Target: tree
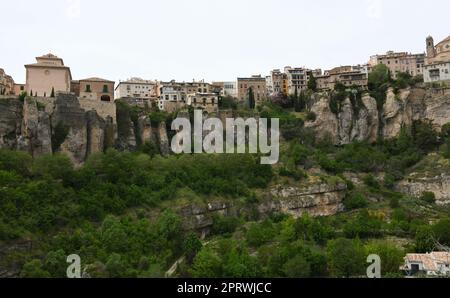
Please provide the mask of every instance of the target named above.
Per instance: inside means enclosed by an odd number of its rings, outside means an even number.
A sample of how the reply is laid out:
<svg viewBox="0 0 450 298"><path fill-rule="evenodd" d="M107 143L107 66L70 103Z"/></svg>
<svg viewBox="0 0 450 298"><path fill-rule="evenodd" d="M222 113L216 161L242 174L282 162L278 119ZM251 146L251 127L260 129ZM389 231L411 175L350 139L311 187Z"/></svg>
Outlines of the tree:
<svg viewBox="0 0 450 298"><path fill-rule="evenodd" d="M416 252L420 253L424 253L431 252L434 250L435 242L435 238L433 230L431 226L422 226L417 229L415 239L415 248Z"/></svg>
<svg viewBox="0 0 450 298"><path fill-rule="evenodd" d="M249 88L248 93L248 98L249 108L251 109L255 109L256 105L254 93L252 88Z"/></svg>
<svg viewBox="0 0 450 298"><path fill-rule="evenodd" d="M327 253L330 272L336 277L347 277L358 276L364 273L365 265L365 253L363 248L358 240L353 240L342 238L337 239L329 241L327 247Z"/></svg>
<svg viewBox="0 0 450 298"><path fill-rule="evenodd" d="M415 144L418 149L420 149L424 154L432 150L436 149L439 144L438 138L438 134L434 128L431 120L422 120L414 121L412 125L411 132Z"/></svg>
<svg viewBox="0 0 450 298"><path fill-rule="evenodd" d="M374 241L369 243L366 247L367 255L374 254L379 255L381 259L382 269L382 273L383 275L387 274L398 273L400 265L403 263L404 251L396 246L386 241Z"/></svg>
<svg viewBox="0 0 450 298"><path fill-rule="evenodd" d="M433 226L433 232L435 236L435 240L442 245L446 246L450 246L450 219L442 219Z"/></svg>
<svg viewBox="0 0 450 298"><path fill-rule="evenodd" d="M204 248L195 256L191 270L191 275L195 278L215 278L222 277L222 264L221 260L210 248Z"/></svg>
<svg viewBox="0 0 450 298"><path fill-rule="evenodd" d="M317 92L317 81L313 74L311 72L310 77L308 83L308 89L315 92L316 90Z"/></svg>
<svg viewBox="0 0 450 298"><path fill-rule="evenodd" d="M51 277L49 272L45 271L43 268L42 262L37 259L35 259L25 264L22 269L20 274L22 278L49 278Z"/></svg>
<svg viewBox="0 0 450 298"><path fill-rule="evenodd" d="M185 252L187 259L189 263L193 263L192 262L197 254L201 250L203 246L201 242L198 238L194 233L190 233L187 237L185 241L184 240L183 251Z"/></svg>
<svg viewBox="0 0 450 298"><path fill-rule="evenodd" d="M283 266L283 271L286 277L291 278L306 278L310 277L311 273L311 266L309 262L301 255L297 255L297 256L287 261Z"/></svg>
<svg viewBox="0 0 450 298"><path fill-rule="evenodd" d="M55 91L53 86L52 89L50 97L53 98L55 97Z"/></svg>

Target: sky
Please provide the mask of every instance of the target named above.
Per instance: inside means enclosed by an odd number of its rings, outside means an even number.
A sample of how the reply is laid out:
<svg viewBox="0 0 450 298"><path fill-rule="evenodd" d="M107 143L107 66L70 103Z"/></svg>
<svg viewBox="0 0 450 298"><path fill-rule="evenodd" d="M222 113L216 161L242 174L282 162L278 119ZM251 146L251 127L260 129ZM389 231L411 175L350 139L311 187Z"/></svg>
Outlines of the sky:
<svg viewBox="0 0 450 298"><path fill-rule="evenodd" d="M71 67L73 79L97 77L118 81L133 77L165 81L175 79L179 81L205 80L209 81L231 81L255 74L268 75L271 69L281 69L287 66L329 69L337 66L367 63L371 55L384 53L389 50L421 53L425 51L425 38L431 34L437 42L450 35L449 17L450 1L446 0L313 0L75 0L2 0L0 22L0 66L19 83L25 83L25 64L34 63L36 57L50 52L64 59L65 64Z"/></svg>

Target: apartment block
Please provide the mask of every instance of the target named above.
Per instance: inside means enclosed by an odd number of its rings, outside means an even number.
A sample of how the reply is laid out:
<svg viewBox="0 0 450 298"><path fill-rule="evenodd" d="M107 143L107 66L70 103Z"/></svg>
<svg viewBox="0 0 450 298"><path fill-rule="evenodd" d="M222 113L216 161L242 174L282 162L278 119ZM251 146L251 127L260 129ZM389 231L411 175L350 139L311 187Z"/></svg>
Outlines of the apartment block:
<svg viewBox="0 0 450 298"><path fill-rule="evenodd" d="M425 61L425 54L413 54L405 52L396 52L390 51L383 55L375 55L370 58L369 65L369 73L371 69L377 65L382 64L386 65L390 71L393 78L396 79L399 72L409 73L412 76L422 75Z"/></svg>

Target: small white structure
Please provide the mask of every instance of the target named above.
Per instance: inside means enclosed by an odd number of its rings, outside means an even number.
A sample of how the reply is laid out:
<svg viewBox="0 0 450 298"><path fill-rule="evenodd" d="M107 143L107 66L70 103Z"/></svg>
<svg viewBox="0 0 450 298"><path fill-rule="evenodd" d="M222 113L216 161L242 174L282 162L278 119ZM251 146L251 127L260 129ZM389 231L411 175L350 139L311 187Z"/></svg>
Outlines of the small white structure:
<svg viewBox="0 0 450 298"><path fill-rule="evenodd" d="M433 253L421 254L407 254L405 258L405 264L400 269L410 276L420 274L424 274L428 276L432 276L436 277L441 276L450 276L450 252L431 252Z"/></svg>
<svg viewBox="0 0 450 298"><path fill-rule="evenodd" d="M115 90L115 98L132 98L145 99L147 100L159 97L159 83L155 81L148 80L144 80L140 78L132 78L126 81L120 81Z"/></svg>

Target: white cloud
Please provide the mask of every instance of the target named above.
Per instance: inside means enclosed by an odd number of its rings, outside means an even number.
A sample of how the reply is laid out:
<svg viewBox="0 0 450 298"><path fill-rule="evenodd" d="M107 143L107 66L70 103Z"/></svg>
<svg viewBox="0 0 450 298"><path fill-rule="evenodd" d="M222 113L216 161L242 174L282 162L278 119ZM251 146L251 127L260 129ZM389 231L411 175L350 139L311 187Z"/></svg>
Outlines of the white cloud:
<svg viewBox="0 0 450 298"><path fill-rule="evenodd" d="M378 19L382 18L383 14L383 0L366 0L367 8L367 16L372 19Z"/></svg>
<svg viewBox="0 0 450 298"><path fill-rule="evenodd" d="M67 0L67 4L66 15L69 19L75 19L80 17L81 13L81 0Z"/></svg>

